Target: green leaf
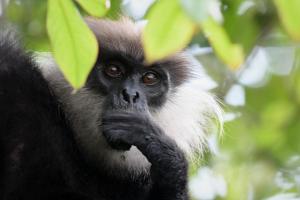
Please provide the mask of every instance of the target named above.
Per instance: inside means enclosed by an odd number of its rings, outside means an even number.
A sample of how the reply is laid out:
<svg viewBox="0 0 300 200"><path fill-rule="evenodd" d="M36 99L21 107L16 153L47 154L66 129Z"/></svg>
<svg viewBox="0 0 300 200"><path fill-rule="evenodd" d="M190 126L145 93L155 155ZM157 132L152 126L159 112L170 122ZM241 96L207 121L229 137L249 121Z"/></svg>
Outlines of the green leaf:
<svg viewBox="0 0 300 200"><path fill-rule="evenodd" d="M98 52L98 46L96 38L92 32L85 23L76 8L72 0L48 0L47 27L47 29L54 57L65 77L75 89L77 89L83 86L97 58Z"/></svg>
<svg viewBox="0 0 300 200"><path fill-rule="evenodd" d="M257 1L255 4L254 1L249 1L239 0L235 1L227 0L223 8L227 8L222 10L223 18L223 23L222 25L226 31L226 32L233 43L238 43L243 46L244 53L249 54L257 44L257 39L261 37L263 31L267 27L272 23L268 14L261 15L259 10L264 6L267 6L265 1ZM239 27L243 27L242 31L237 31ZM245 10L246 6L249 5ZM265 12L268 13L269 11Z"/></svg>
<svg viewBox="0 0 300 200"><path fill-rule="evenodd" d="M278 10L280 19L284 27L289 34L294 40L299 41L300 41L300 11L299 13L300 5L300 1L298 0L274 0L274 2Z"/></svg>
<svg viewBox="0 0 300 200"><path fill-rule="evenodd" d="M96 17L101 17L105 15L109 9L110 7L110 0L76 0L85 11L89 14Z"/></svg>
<svg viewBox="0 0 300 200"><path fill-rule="evenodd" d="M232 69L238 69L238 68L244 61L244 56L243 49L240 45L236 44L233 44L230 40L224 28L211 18L208 19L201 24L204 32L208 39L212 47L214 48L215 52L220 59Z"/></svg>
<svg viewBox="0 0 300 200"><path fill-rule="evenodd" d="M162 0L156 2L151 9L147 15L148 23L145 28L143 32L142 38L145 51L146 60L149 62L153 62L157 60L161 59L174 53L180 50L186 46L191 40L195 30L195 24L186 16L177 0Z"/></svg>
<svg viewBox="0 0 300 200"><path fill-rule="evenodd" d="M120 13L122 12L121 9L122 0L113 0L109 3L111 3L110 8L107 13L106 16L107 18L114 19L116 20L120 18Z"/></svg>
<svg viewBox="0 0 300 200"><path fill-rule="evenodd" d="M200 22L207 19L209 16L209 4L210 4L212 0L180 0L183 8L189 16L193 19L198 22Z"/></svg>

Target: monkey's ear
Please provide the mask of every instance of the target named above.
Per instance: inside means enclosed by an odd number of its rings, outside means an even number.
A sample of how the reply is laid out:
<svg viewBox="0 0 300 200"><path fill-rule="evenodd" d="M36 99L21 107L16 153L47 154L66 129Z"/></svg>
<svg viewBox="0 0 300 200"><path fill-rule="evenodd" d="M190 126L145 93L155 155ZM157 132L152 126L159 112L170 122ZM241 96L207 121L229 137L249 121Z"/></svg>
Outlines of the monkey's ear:
<svg viewBox="0 0 300 200"><path fill-rule="evenodd" d="M24 48L21 41L21 37L16 27L0 18L0 53L2 56L5 55L26 55L24 54L30 55L23 51ZM1 56L0 58L1 60Z"/></svg>
<svg viewBox="0 0 300 200"><path fill-rule="evenodd" d="M16 27L11 24L6 22L5 20L0 18L0 45L2 46L4 45L8 47L18 47L18 48L22 47L21 44L21 39L20 35L19 35Z"/></svg>

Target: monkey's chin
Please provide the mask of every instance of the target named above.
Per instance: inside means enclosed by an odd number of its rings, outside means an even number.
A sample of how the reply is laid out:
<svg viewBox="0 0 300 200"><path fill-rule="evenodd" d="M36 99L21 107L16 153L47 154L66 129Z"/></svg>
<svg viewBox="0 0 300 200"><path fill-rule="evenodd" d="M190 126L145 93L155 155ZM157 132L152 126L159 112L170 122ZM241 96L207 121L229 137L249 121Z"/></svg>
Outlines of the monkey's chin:
<svg viewBox="0 0 300 200"><path fill-rule="evenodd" d="M138 176L142 175L145 176L149 175L150 171L151 164L150 163L145 156L141 153L137 147L132 145L128 148L121 148L119 145L117 148L113 148L109 145L105 149L100 150L103 154L99 158L99 153L97 157L99 159L98 163L101 168L103 167L107 170L107 174L113 172L114 175L118 175L118 174L123 177L126 177L126 175L133 176ZM94 156L93 160L97 162ZM119 173L115 173L117 170Z"/></svg>
<svg viewBox="0 0 300 200"><path fill-rule="evenodd" d="M147 159L139 150L136 146L119 144L120 145L113 144L113 147L108 141L101 132L98 132L94 134L78 134L77 141L80 147L80 150L83 154L87 160L87 162L91 164L97 168L107 170L107 173L119 171L121 172L120 175L128 173L132 174L133 171L135 175L147 174L149 172L151 164L149 163Z"/></svg>
<svg viewBox="0 0 300 200"><path fill-rule="evenodd" d="M110 141L108 136L107 138L106 136L103 132L102 135L103 133L103 137L105 141L110 148L114 150L121 151L126 151L130 150L130 149L132 145L125 142L119 141Z"/></svg>
<svg viewBox="0 0 300 200"><path fill-rule="evenodd" d="M121 142L116 144L114 143L109 143L108 141L109 146L114 150L121 151L129 151L131 149L132 145L125 143Z"/></svg>

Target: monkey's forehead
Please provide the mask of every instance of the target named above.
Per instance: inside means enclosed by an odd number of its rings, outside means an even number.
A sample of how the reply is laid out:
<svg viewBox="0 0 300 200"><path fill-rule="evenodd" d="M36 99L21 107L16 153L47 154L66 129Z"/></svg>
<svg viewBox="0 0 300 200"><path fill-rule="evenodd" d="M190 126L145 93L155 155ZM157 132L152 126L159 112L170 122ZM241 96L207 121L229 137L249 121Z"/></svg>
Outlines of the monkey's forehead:
<svg viewBox="0 0 300 200"><path fill-rule="evenodd" d="M141 32L138 28L130 19L126 18L121 18L120 20L116 21L92 18L88 17L86 21L88 25L95 34L98 40L101 49L107 49L114 52L121 52L129 56L135 57L135 58L139 59L143 58L143 50L140 39Z"/></svg>
<svg viewBox="0 0 300 200"><path fill-rule="evenodd" d="M108 51L110 52L122 54L122 56L127 56L136 60L140 62L144 63L144 52L141 40L142 27L137 25L133 21L128 18L123 17L119 20L116 21L104 19L97 19L89 17L86 21L88 25L95 34L98 40L100 48L100 53ZM191 74L192 69L189 60L182 52L179 52L169 57L152 64L149 67L158 65L167 70L171 76L172 80L176 80L175 84L179 84L183 82L188 79Z"/></svg>

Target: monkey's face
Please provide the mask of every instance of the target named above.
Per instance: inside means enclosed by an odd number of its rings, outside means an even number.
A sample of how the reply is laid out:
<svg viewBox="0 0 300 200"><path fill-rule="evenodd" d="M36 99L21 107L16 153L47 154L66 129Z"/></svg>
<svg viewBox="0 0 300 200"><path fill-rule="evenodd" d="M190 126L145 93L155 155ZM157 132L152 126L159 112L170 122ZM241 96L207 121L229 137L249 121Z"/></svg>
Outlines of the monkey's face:
<svg viewBox="0 0 300 200"><path fill-rule="evenodd" d="M143 60L142 54L135 54L137 50L143 51L137 48L135 52L128 51L128 48L124 49L120 48L112 49L107 45L99 49L101 53L93 70L88 79L86 87L87 88L100 96L103 102L98 122L100 127L99 129L105 136L111 147L116 150L128 150L133 146L129 142L116 142L110 141L111 134L107 134L103 129L104 125L103 120L110 118L109 116L114 115L116 119L123 118L121 121L115 120L109 126L113 131L124 132L124 129L118 130L118 126L122 126L123 120L126 119L125 125L131 128L125 132L137 131L138 127L135 131L135 124L143 124L144 128L150 127L154 125L152 112L160 112L166 102L175 91L175 89L181 85L180 81L185 73L179 69L185 69L186 66L180 66L181 62L177 62L179 57L175 57L147 65ZM146 118L148 123L139 122L135 122L137 118L141 119ZM127 116L124 118L124 113ZM152 122L151 126L148 124Z"/></svg>
<svg viewBox="0 0 300 200"><path fill-rule="evenodd" d="M90 27L96 35L99 42L99 56L96 64L88 79L87 87L104 97L105 109L121 110L136 109L141 111L156 110L160 109L164 104L174 89L184 82L187 77L188 72L186 60L177 55L171 57L152 64L146 64L143 49L141 42L141 31L131 21L109 21L88 19L87 21Z"/></svg>
<svg viewBox="0 0 300 200"><path fill-rule="evenodd" d="M123 110L132 109L143 111L148 111L149 108L154 109L163 106L169 94L169 91L173 88L175 84L170 77L171 75L167 69L168 63L158 63L151 65L145 65L140 61L130 57L123 56L121 52L117 54L108 54L103 53L100 57L96 66L90 76L88 82L87 86L105 97L105 108L114 110L119 109Z"/></svg>

